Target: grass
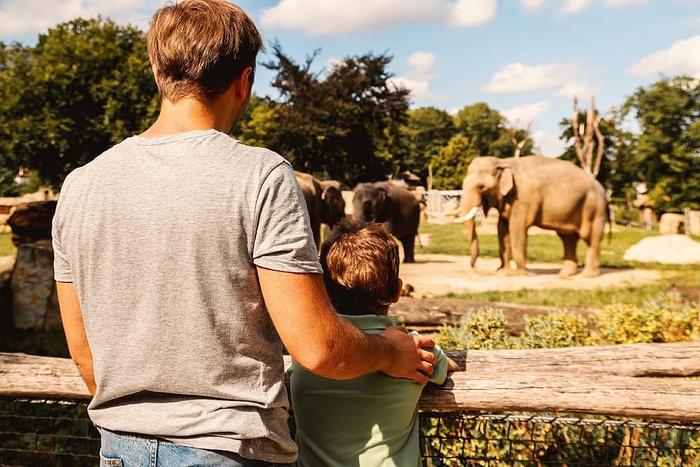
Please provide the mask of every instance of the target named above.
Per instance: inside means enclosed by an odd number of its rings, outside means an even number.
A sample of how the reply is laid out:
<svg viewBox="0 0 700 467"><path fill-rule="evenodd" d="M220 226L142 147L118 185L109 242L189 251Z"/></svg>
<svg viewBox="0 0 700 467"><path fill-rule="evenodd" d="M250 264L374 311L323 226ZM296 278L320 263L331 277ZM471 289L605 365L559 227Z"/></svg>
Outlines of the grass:
<svg viewBox="0 0 700 467"><path fill-rule="evenodd" d="M5 233L0 233L0 256L12 256L16 255L16 248L12 241L12 234L7 232Z"/></svg>
<svg viewBox="0 0 700 467"><path fill-rule="evenodd" d="M642 285L600 289L525 289L513 291L491 291L479 293L459 294L449 294L444 297L492 302L504 302L531 305L554 306L561 308L572 306L599 306L618 303L640 305L646 301L656 298L670 287L676 285L700 285L700 268L696 265L674 265L658 263L643 263L626 261L623 257L627 249L646 237L659 234L641 229L628 227L616 227L611 240L605 239L601 248L601 265L606 268L641 268L668 271L665 277L654 283ZM429 224L425 223L420 225L420 233L429 235L429 244L418 248L419 253L430 254L467 255L469 251L466 232L463 224ZM562 261L563 247L559 236L548 234L528 235L528 262L558 263ZM480 253L481 257L498 257L498 240L496 234L479 234ZM577 254L580 263L583 264L587 247L584 242L579 242Z"/></svg>

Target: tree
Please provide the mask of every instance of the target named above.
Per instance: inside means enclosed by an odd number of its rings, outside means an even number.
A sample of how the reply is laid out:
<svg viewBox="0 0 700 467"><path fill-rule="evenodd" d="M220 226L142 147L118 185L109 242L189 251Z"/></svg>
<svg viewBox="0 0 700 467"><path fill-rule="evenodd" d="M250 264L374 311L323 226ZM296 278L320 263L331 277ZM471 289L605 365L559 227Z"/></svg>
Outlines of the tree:
<svg viewBox="0 0 700 467"><path fill-rule="evenodd" d="M386 69L391 60L390 56L373 54L347 58L330 69L325 75L311 73L311 65L318 51L308 57L303 65L299 65L284 54L279 45L272 45L274 59L264 66L278 73L272 85L280 91L281 101L272 104L275 130L269 137L268 146L288 158L297 169L324 177L338 179L351 186L360 181L387 179L396 165L392 147L399 135L399 126L406 121L409 91L391 84L391 75Z"/></svg>
<svg viewBox="0 0 700 467"><path fill-rule="evenodd" d="M276 130L275 123L275 111L274 104L268 100L253 94L248 107L236 126L232 130L230 134L234 137L251 146L260 146L264 147L271 139Z"/></svg>
<svg viewBox="0 0 700 467"><path fill-rule="evenodd" d="M514 152L513 157L517 158L521 155L528 143L532 144L531 143L530 129L532 125L533 121L531 120L527 125L525 130L519 130L517 127L517 121L510 129L510 138L515 148Z"/></svg>
<svg viewBox="0 0 700 467"><path fill-rule="evenodd" d="M456 133L456 129L453 118L445 111L432 107L424 107L408 111L408 121L400 127L400 140L403 154L398 156L401 167L423 177L428 176L428 168L433 158L437 156L442 147L446 145Z"/></svg>
<svg viewBox="0 0 700 467"><path fill-rule="evenodd" d="M111 21L99 19L77 19L57 26L44 35L40 35L36 47L15 46L0 73L3 95L9 97L0 105L3 126L12 137L7 146L7 155L17 166L22 165L35 170L43 180L53 187L58 188L69 171L88 162L112 145L130 135L144 130L154 119L158 108L158 98L147 55L144 33L133 27L120 27Z"/></svg>
<svg viewBox="0 0 700 467"><path fill-rule="evenodd" d="M585 114L585 124L581 123L576 97L574 97L573 104L572 131L576 154L581 166L586 172L592 174L595 178L599 174L603 158L604 147L604 138L600 128L600 123L602 119L595 108L595 102L593 97L591 105L587 110Z"/></svg>
<svg viewBox="0 0 700 467"><path fill-rule="evenodd" d="M433 184L432 188L439 190L456 190L461 189L463 179L466 175L468 166L474 158L479 157L479 155L465 136L461 135L456 135L450 139L447 145L441 148L432 161Z"/></svg>
<svg viewBox="0 0 700 467"><path fill-rule="evenodd" d="M700 209L700 82L686 75L673 78L665 77L645 88L641 87L621 106L620 113L622 117L633 114L637 121L640 131L634 143L634 161L641 173L641 182L646 184L651 202L658 212L680 211L685 208Z"/></svg>
<svg viewBox="0 0 700 467"><path fill-rule="evenodd" d="M454 116L456 130L469 140L470 146L479 155L497 155L492 152L492 145L504 136L506 119L496 110L492 109L485 103L478 103L464 107ZM506 140L511 144L510 139L506 136ZM511 150L508 156L513 155L513 150Z"/></svg>

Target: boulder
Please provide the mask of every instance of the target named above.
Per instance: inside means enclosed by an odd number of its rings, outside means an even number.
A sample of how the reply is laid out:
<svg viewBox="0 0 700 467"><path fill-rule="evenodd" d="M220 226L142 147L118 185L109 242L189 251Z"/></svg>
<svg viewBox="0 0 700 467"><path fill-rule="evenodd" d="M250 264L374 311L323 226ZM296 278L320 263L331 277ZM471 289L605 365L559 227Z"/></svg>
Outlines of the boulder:
<svg viewBox="0 0 700 467"><path fill-rule="evenodd" d="M15 328L25 330L50 331L60 330L62 326L53 276L53 251L49 241L33 243L23 243L18 246L17 255L11 280L13 321Z"/></svg>
<svg viewBox="0 0 700 467"><path fill-rule="evenodd" d="M625 253L623 258L627 261L654 262L669 264L700 264L700 242L697 242L685 235L675 234L677 235L667 235L646 237L636 244L631 246Z"/></svg>
<svg viewBox="0 0 700 467"><path fill-rule="evenodd" d="M661 215L659 222L659 230L662 235L668 235L685 234L685 217L683 214L675 213L665 213Z"/></svg>
<svg viewBox="0 0 700 467"><path fill-rule="evenodd" d="M52 221L55 212L57 200L46 200L19 204L14 208L12 213L7 220L7 224L11 227L13 235L13 242L18 246L23 243L32 243L41 240L50 240Z"/></svg>

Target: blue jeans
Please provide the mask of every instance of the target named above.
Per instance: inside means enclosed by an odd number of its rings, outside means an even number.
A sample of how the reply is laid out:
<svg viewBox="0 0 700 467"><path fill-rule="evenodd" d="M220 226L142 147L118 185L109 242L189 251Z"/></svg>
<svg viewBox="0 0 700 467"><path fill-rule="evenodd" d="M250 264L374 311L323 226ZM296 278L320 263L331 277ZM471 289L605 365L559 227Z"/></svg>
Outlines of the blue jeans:
<svg viewBox="0 0 700 467"><path fill-rule="evenodd" d="M175 444L155 438L151 438L120 434L101 429L100 467L227 467L290 467L295 464L276 464L263 461L244 458L234 453L199 449Z"/></svg>

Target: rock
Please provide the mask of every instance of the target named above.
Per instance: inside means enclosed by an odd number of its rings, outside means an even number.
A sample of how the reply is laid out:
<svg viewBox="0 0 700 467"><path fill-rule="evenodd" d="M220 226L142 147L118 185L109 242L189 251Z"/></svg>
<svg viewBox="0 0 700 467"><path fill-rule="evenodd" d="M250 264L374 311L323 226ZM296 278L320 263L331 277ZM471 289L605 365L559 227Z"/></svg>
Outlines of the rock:
<svg viewBox="0 0 700 467"><path fill-rule="evenodd" d="M18 246L23 243L31 243L41 240L50 240L52 220L55 212L57 201L52 200L24 203L17 205L8 219L7 224L11 227L13 235L13 242Z"/></svg>
<svg viewBox="0 0 700 467"><path fill-rule="evenodd" d="M655 262L667 264L691 264L700 263L700 243L693 240L689 237L685 235L676 234L674 235L666 235L647 237L629 248L625 253L623 258L627 261L650 262Z"/></svg>
<svg viewBox="0 0 700 467"><path fill-rule="evenodd" d="M676 213L665 213L660 217L659 224L659 230L662 235L666 235L685 234L685 215Z"/></svg>
<svg viewBox="0 0 700 467"><path fill-rule="evenodd" d="M26 330L51 331L58 330L62 328L53 275L53 251L49 241L38 243L23 243L18 246L17 256L11 281L13 322L16 328Z"/></svg>

